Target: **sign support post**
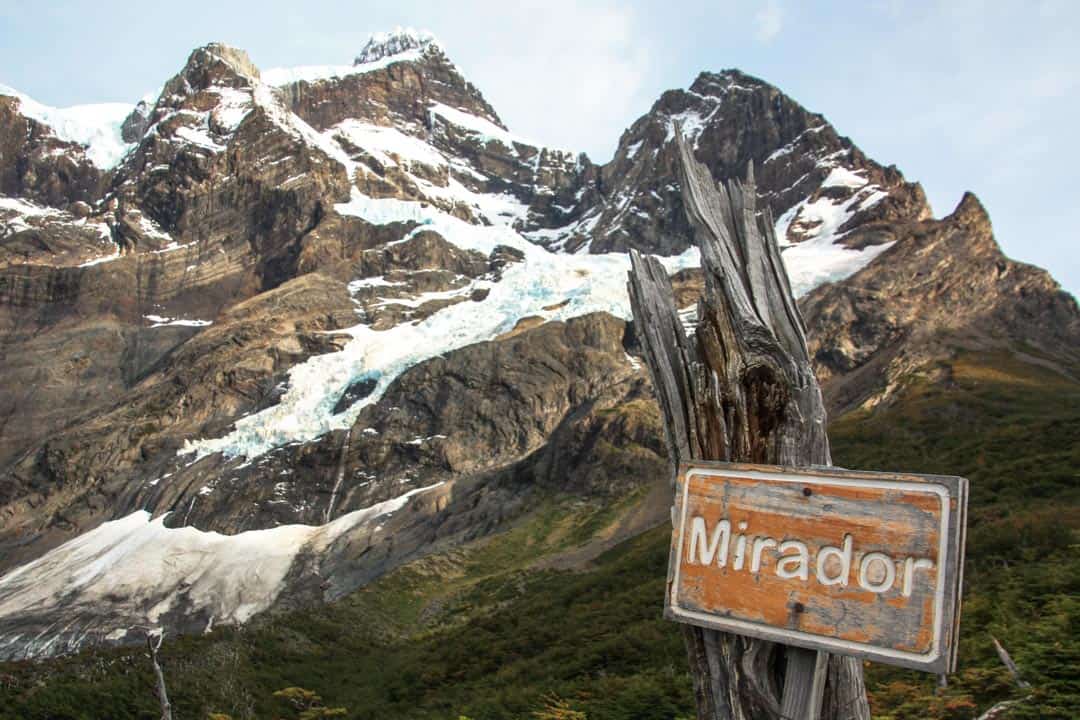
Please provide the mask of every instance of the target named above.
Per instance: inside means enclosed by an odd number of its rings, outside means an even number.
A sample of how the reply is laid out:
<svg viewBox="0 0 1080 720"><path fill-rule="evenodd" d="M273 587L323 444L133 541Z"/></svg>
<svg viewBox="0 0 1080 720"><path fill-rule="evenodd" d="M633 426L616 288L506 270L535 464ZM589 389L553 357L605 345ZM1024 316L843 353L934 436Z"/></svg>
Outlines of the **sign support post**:
<svg viewBox="0 0 1080 720"><path fill-rule="evenodd" d="M780 255L769 208L758 211L752 164L744 182L715 183L710 171L695 159L676 125L677 161L683 204L701 250L706 292L698 305L695 332L685 333L667 272L656 259L632 252L629 286L635 329L642 343L665 424L669 455L676 468L672 548L665 601L665 616L681 621L701 720L870 720L861 662L863 657L943 673L954 667L968 485L962 478L850 472L832 469L824 403L806 348L805 331Z"/></svg>
<svg viewBox="0 0 1080 720"><path fill-rule="evenodd" d="M701 251L707 291L699 304L696 337L688 338L683 330L667 273L656 259L633 253L629 287L635 327L643 344L654 387L664 417L670 457L675 464L697 460L764 463L794 467L827 466L831 461L825 425L825 408L806 348L804 328L783 266L768 209L758 218L752 166L745 181L717 185L708 169L696 161L677 127L678 168L684 205ZM758 639L690 625L683 626L700 719L755 720L796 716L832 720L870 720L861 666L856 659L783 646ZM786 667L781 688L779 667Z"/></svg>

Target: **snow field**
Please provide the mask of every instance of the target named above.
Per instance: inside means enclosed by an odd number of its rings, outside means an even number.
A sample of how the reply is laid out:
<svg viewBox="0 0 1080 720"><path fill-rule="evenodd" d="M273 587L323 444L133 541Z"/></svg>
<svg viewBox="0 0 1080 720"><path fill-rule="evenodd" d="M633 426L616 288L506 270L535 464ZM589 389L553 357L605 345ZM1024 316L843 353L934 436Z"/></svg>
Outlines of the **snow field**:
<svg viewBox="0 0 1080 720"><path fill-rule="evenodd" d="M138 626L157 626L162 618L182 597L191 608L208 612L211 624L243 623L272 604L283 588L285 577L299 552L323 553L336 538L355 528L381 520L403 508L412 496L432 490L442 483L409 491L393 499L346 514L322 526L288 525L227 535L189 527L169 528L164 525L166 514L153 519L145 510L103 524L0 578L0 619L32 610L36 613L56 613L57 621L33 638L16 636L0 637L0 646L31 640L27 654L47 654L62 637L63 623L77 622L82 618L104 617L105 622L92 627L95 635L117 634ZM68 637L62 650L75 649L82 639Z"/></svg>

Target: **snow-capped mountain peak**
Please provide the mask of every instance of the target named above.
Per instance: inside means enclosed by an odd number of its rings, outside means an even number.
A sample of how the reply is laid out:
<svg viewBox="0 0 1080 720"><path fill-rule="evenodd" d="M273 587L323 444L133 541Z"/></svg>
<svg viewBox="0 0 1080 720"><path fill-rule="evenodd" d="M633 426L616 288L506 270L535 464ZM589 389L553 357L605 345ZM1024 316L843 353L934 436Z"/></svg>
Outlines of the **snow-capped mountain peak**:
<svg viewBox="0 0 1080 720"><path fill-rule="evenodd" d="M432 45L438 46L437 40L431 32L424 30L416 30L410 27L404 28L398 26L393 31L373 33L355 58L354 65L361 65L377 61L389 57L414 50L423 50Z"/></svg>
<svg viewBox="0 0 1080 720"><path fill-rule="evenodd" d="M58 653L93 642L124 642L124 628L158 625L188 632L235 621L300 596L333 598L425 549L435 523L472 532L467 498L476 479L534 456L581 407L609 407L647 392L626 333L628 249L660 255L680 285L685 321L694 314L699 256L682 206L675 124L718 181L741 176L752 163L762 208L772 213L796 293L841 280L932 230L922 189L867 157L830 125L765 82L734 71L702 74L689 89L668 91L624 133L614 160L603 165L517 137L427 33L401 29L372 36L352 64L259 71L241 50L215 43L196 48L180 70L133 112L114 115L128 156L109 173L91 165L82 149L57 137L67 127L54 109L0 96L0 298L29 330L5 344L0 387L34 386L38 365L53 373L47 396L18 393L0 441L0 470L9 469L1 547L0 658ZM839 293L826 307L837 336L834 373L858 366L866 339L848 330L875 285L850 297ZM958 227L989 225L973 210L940 227L949 238ZM119 342L86 344L102 327L122 329ZM993 248L982 253L989 278L1004 273ZM1035 279L1043 303L1052 303L1052 281ZM75 422L53 409L69 405L85 413ZM492 515L502 516L504 495L492 494ZM86 358L85 371L69 372L72 358Z"/></svg>

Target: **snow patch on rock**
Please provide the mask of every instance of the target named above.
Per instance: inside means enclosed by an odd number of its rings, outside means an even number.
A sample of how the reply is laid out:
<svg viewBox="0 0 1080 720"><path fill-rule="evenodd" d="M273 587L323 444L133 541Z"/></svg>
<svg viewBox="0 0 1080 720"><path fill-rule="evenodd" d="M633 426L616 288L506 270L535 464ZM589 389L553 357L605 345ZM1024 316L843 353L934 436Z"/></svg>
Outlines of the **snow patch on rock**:
<svg viewBox="0 0 1080 720"><path fill-rule="evenodd" d="M272 68L261 72L261 77L264 82L273 86L283 86L300 82L313 83L367 73L383 69L397 63L419 61L428 46L437 45L433 34L409 30L415 37L415 41L404 36L399 37L384 33L378 33L372 36L351 65L339 64ZM377 42L376 37L383 37L383 42Z"/></svg>
<svg viewBox="0 0 1080 720"><path fill-rule="evenodd" d="M41 205L25 199L0 196L0 238L4 238L10 235L32 228L33 224L26 221L31 218L36 221L61 217L65 214L57 209Z"/></svg>
<svg viewBox="0 0 1080 720"><path fill-rule="evenodd" d="M153 314L143 315L143 317L152 323L149 327L154 328L168 326L203 327L211 325L212 321L206 320L192 319L170 318Z"/></svg>
<svg viewBox="0 0 1080 720"><path fill-rule="evenodd" d="M483 142L498 142L512 149L516 143L533 147L539 147L538 143L514 135L507 130L488 119L477 116L433 100L430 106L431 114L467 131Z"/></svg>
<svg viewBox="0 0 1080 720"><path fill-rule="evenodd" d="M812 201L804 200L785 212L776 222L775 229L794 295L800 297L819 285L845 278L858 271L891 246L891 242L859 249L848 248L838 242L847 232L840 229L858 212L871 207L888 195L885 192L863 181L866 187L844 200L835 200L824 196ZM794 226L805 239L797 243L787 241L789 230Z"/></svg>
<svg viewBox="0 0 1080 720"><path fill-rule="evenodd" d="M856 171L840 166L836 166L831 169L829 174L819 187L825 188L832 187L842 187L852 189L858 189L868 185L868 180L860 175Z"/></svg>
<svg viewBox="0 0 1080 720"><path fill-rule="evenodd" d="M31 638L19 633L0 636L0 657L7 657L5 647L20 647L20 657L37 657L75 650L90 639L121 639L126 629L159 625L163 615L181 604L185 612L209 614L215 624L243 623L272 604L283 589L287 573L301 550L318 556L340 535L402 509L413 496L438 487L438 483L345 515L323 526L288 525L230 535L201 531L193 527L166 528L165 515L155 518L143 510L98 526L0 578L0 620L24 615L31 608L36 615L56 617L54 622Z"/></svg>
<svg viewBox="0 0 1080 720"><path fill-rule="evenodd" d="M342 122L330 130L331 135L365 151L385 166L394 167L401 163L407 166L413 163L419 163L432 168L442 168L447 166L448 160L444 155L429 144L418 138L404 133L394 127L381 126L351 119Z"/></svg>
<svg viewBox="0 0 1080 720"><path fill-rule="evenodd" d="M10 87L0 84L0 95L13 96L19 100L19 109L25 116L49 126L58 139L82 145L89 160L101 169L112 169L134 147L134 143L125 143L122 137L121 130L124 121L134 108L134 104L118 103L105 103L81 105L64 108L56 108L45 105Z"/></svg>

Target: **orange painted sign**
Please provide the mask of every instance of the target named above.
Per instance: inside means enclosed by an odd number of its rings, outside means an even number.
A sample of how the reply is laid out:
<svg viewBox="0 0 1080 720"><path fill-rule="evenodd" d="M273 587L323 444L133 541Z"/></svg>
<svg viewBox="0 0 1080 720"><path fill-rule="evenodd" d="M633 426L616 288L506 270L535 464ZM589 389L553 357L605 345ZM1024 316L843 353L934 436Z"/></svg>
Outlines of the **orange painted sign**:
<svg viewBox="0 0 1080 720"><path fill-rule="evenodd" d="M665 615L671 619L755 637L939 673L954 670L967 502L967 481L957 477L859 472L827 468L810 470L705 462L682 467L678 478Z"/></svg>

